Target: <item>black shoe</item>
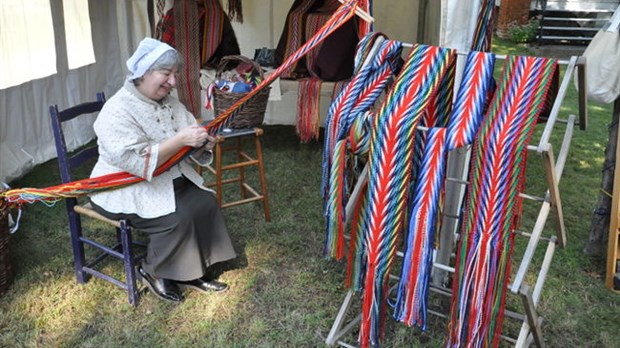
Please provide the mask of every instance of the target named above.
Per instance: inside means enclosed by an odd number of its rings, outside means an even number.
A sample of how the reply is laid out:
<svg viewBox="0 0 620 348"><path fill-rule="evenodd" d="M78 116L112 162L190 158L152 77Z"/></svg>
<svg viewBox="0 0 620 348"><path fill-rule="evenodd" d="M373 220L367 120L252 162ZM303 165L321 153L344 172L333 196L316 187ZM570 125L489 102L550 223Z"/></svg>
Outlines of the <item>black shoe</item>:
<svg viewBox="0 0 620 348"><path fill-rule="evenodd" d="M224 283L214 280L209 280L204 277L188 281L177 281L180 287L184 289L191 289L200 291L205 292L219 292L224 291L228 289L228 285Z"/></svg>
<svg viewBox="0 0 620 348"><path fill-rule="evenodd" d="M181 291L179 287L175 281L168 279L162 278L158 278L154 277L149 274L139 265L138 270L139 273L142 277L143 281L150 291L158 297L164 300L172 302L177 303L182 301L182 296Z"/></svg>

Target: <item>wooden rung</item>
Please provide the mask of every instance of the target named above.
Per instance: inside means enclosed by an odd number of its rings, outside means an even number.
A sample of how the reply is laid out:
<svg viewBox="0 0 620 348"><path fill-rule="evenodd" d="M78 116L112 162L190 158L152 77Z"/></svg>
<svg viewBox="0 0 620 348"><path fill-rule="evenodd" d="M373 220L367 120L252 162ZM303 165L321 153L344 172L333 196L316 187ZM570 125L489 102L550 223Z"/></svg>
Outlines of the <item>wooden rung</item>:
<svg viewBox="0 0 620 348"><path fill-rule="evenodd" d="M92 218L105 222L111 225L113 225L119 228L121 227L120 222L121 221L109 219L93 210L92 206L88 203L84 205L78 205L74 206L74 211L79 214L91 217Z"/></svg>
<svg viewBox="0 0 620 348"><path fill-rule="evenodd" d="M239 182L241 180L240 177L234 177L236 178L223 179L221 182L222 186L227 184ZM208 187L216 187L216 183L214 182L212 182L207 184Z"/></svg>
<svg viewBox="0 0 620 348"><path fill-rule="evenodd" d="M258 160L252 160L250 161L240 162L224 166L221 167L221 170L224 171L241 168L242 167L251 166L255 166L259 164Z"/></svg>
<svg viewBox="0 0 620 348"><path fill-rule="evenodd" d="M222 208L226 208L244 204L256 201L259 201L263 199L263 197L261 196L256 197L248 198L230 202L224 203L222 204Z"/></svg>

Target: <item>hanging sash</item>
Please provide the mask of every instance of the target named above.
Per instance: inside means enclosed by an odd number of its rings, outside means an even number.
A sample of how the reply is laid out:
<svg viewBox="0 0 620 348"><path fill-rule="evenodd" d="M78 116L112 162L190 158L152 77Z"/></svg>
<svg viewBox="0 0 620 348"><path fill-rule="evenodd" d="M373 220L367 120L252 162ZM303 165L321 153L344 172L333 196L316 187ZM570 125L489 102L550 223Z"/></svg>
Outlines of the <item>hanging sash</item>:
<svg viewBox="0 0 620 348"><path fill-rule="evenodd" d="M200 115L201 106L200 95L200 85L199 81L200 71L200 45L198 37L199 35L199 23L198 6L195 1L175 0L174 5L174 36L175 47L184 59L184 64L181 75L179 73L177 88L179 98L187 108L194 115Z"/></svg>
<svg viewBox="0 0 620 348"><path fill-rule="evenodd" d="M315 78L306 78L299 81L297 107L296 130L301 142L305 143L318 138L320 130L320 97L322 80Z"/></svg>
<svg viewBox="0 0 620 348"><path fill-rule="evenodd" d="M375 33L367 36L360 41L356 55L356 73L349 84L345 87L330 106L326 119L325 141L323 159L323 175L322 190L325 203L326 229L325 255L339 259L344 256L344 210L347 200L345 193L347 185L347 179L345 174L346 152L347 146L353 143L349 137L351 127L357 119L366 118L366 113L372 107L393 74L390 65L390 61L400 56L402 45L398 42L386 40L382 34ZM358 131L362 124L358 122ZM359 145L359 140L353 142Z"/></svg>
<svg viewBox="0 0 620 348"><path fill-rule="evenodd" d="M448 150L470 144L483 116L484 107L492 88L494 61L495 55L479 52L470 52L466 60L461 83L447 127L438 127L430 128L426 137L423 156L418 170L419 176L415 185L410 216L409 228L395 305L394 318L410 326L417 326L424 331L427 327L427 305L433 253L436 232L439 228L439 212L442 200L444 179L447 162Z"/></svg>
<svg viewBox="0 0 620 348"><path fill-rule="evenodd" d="M503 323L506 288L510 273L510 260L513 248L514 234L521 212L521 199L518 194L523 190L527 149L537 118L543 107L552 78L557 74L557 64L553 59L530 57L508 57L505 63L503 75L473 146L471 171L469 178L470 187L466 197L464 217L461 226L461 238L457 249L451 311L450 330L447 347L469 347L498 346Z"/></svg>
<svg viewBox="0 0 620 348"><path fill-rule="evenodd" d="M496 16L497 18L498 8L499 7L495 6L496 0L481 0L480 7L476 23L476 27L473 35L471 49L473 51L479 51L488 52L491 50Z"/></svg>
<svg viewBox="0 0 620 348"><path fill-rule="evenodd" d="M406 214L407 195L410 178L415 129L432 95L437 93L437 88L449 65L454 63L456 54L454 50L415 44L397 79L372 123L369 159L368 213L368 229L364 232L367 255L359 341L362 347L379 344L385 308L387 280L396 252L398 236L403 226L403 218Z"/></svg>

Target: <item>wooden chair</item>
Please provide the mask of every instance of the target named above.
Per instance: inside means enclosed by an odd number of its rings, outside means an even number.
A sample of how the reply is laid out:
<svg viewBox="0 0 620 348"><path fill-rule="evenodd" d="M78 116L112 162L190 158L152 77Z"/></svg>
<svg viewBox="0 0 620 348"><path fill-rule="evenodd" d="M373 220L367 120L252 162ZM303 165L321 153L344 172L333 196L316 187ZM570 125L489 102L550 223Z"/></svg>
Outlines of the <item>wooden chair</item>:
<svg viewBox="0 0 620 348"><path fill-rule="evenodd" d="M78 283L86 283L92 275L105 280L124 289L127 293L129 303L133 306L137 305L139 297L139 291L137 285L135 268L138 261L144 257L145 253L134 256L134 245L144 246L143 243L132 242L132 227L124 220L111 220L97 213L85 198L86 203L78 203L77 198L66 198L65 201L73 252L75 270ZM96 144L83 148L75 154L69 153L62 126L64 122L100 111L105 102L105 95L99 92L96 101L86 102L60 111L57 105L53 105L49 108L57 153L60 173L62 184L74 181L75 170L92 162L98 155L98 149ZM115 244L109 246L92 238L97 233L90 233L86 237L82 224L82 217L94 218L116 228ZM103 273L100 264L111 256L124 262L124 281L111 275ZM97 255L88 260L85 254L85 247L92 248ZM97 240L102 240L101 235Z"/></svg>
<svg viewBox="0 0 620 348"><path fill-rule="evenodd" d="M217 201L221 208L226 208L242 204L258 201L262 202L265 217L266 221L270 221L270 212L261 142L260 138L264 132L261 128L246 128L242 129L231 129L227 132L220 132L217 137L217 141L214 150L214 163L205 167L215 176L215 181L206 185L215 189ZM224 202L223 193L224 185L232 184L237 182L240 192L240 198L232 201ZM260 186L260 193L247 182L246 177L245 169L252 166L257 167ZM244 144L243 139L252 136L255 147L255 157L253 157L244 150ZM229 151L237 161L226 164L224 162L224 154ZM226 171L237 170L236 176L230 178L225 176ZM198 170L202 175L202 169ZM231 144L227 146L226 143Z"/></svg>

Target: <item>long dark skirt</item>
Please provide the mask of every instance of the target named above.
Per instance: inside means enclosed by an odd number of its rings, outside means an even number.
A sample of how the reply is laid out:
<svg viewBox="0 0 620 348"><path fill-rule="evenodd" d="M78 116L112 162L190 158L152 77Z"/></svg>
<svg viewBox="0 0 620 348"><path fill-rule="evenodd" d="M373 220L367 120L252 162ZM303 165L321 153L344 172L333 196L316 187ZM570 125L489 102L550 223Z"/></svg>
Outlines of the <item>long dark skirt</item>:
<svg viewBox="0 0 620 348"><path fill-rule="evenodd" d="M220 209L213 193L199 188L182 176L174 181L176 212L158 218L144 219L135 214L116 214L108 212L91 202L95 210L106 217L113 219L126 219L132 227L148 234L149 240L146 258L142 266L146 272L157 277L182 281L191 280L202 277L210 265L235 258L236 254L234 250Z"/></svg>

